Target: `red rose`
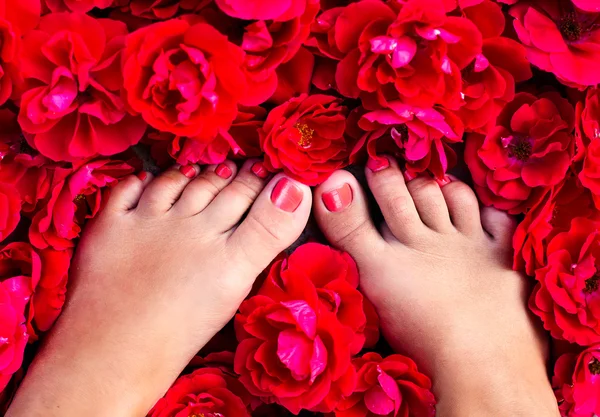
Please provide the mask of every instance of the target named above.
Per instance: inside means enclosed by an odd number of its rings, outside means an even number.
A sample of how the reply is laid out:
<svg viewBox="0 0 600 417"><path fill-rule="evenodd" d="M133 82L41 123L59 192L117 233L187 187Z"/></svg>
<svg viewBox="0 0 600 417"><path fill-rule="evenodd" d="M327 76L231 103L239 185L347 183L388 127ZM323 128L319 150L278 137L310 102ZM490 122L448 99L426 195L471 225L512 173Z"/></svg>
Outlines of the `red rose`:
<svg viewBox="0 0 600 417"><path fill-rule="evenodd" d="M7 238L16 228L20 220L21 200L18 192L11 184L5 184L0 182L0 242Z"/></svg>
<svg viewBox="0 0 600 417"><path fill-rule="evenodd" d="M515 83L527 80L532 76L530 65L526 58L526 52L523 46L514 40L501 36L505 28L505 18L500 6L489 0L485 0L474 6L465 8L463 12L479 29L483 37L482 53L475 58L469 65L462 70L463 87L462 92L465 103L457 112L463 121L467 131L473 131L484 134L494 126L496 118L506 103L513 100L515 93Z"/></svg>
<svg viewBox="0 0 600 417"><path fill-rule="evenodd" d="M212 2L212 0L181 0L177 1L167 0L131 0L123 9L135 16L148 19L157 20L167 20L181 13L191 13L196 12Z"/></svg>
<svg viewBox="0 0 600 417"><path fill-rule="evenodd" d="M547 251L547 265L535 271L537 283L529 302L530 309L543 320L545 327L555 339L562 339L585 346L594 343L600 342L600 279L597 272L600 268L600 222L579 217L572 220L570 231L557 234L549 243Z"/></svg>
<svg viewBox="0 0 600 417"><path fill-rule="evenodd" d="M421 109L408 106L396 101L389 103L389 109L377 110L364 114L358 122L358 127L366 132L356 144L352 153L351 162L356 162L362 149L366 147L368 155L376 161L383 159L382 153L391 154L401 158L405 161L405 169L407 174L414 177L423 172L428 172L440 179L444 178L448 169L456 163L456 156L450 145L462 141L463 125L459 118L453 113L441 107L437 107L429 109Z"/></svg>
<svg viewBox="0 0 600 417"><path fill-rule="evenodd" d="M584 187L588 188L592 193L596 207L600 209L600 150L598 138L600 138L600 89L594 88L588 89L584 103L578 103L577 108L577 152L576 159L583 159L583 166L579 174L579 178Z"/></svg>
<svg viewBox="0 0 600 417"><path fill-rule="evenodd" d="M204 142L201 137L191 138L173 137L173 135L163 133L157 136L171 141L168 152L181 166L196 163L207 164L217 164L222 162L228 157L258 157L262 155L258 133L263 124L267 113L264 108L257 106L248 107L240 106L237 116L228 132L221 132L214 138Z"/></svg>
<svg viewBox="0 0 600 417"><path fill-rule="evenodd" d="M127 30L123 23L106 19L95 19L84 14L53 13L43 17L37 30L30 32L23 40L23 51L21 55L21 67L29 86L22 98L19 118L19 122L24 131L31 134L28 140L32 146L51 159L72 161L97 155L112 155L123 151L140 140L147 126L143 121L128 114L120 97L122 82L120 60Z"/></svg>
<svg viewBox="0 0 600 417"><path fill-rule="evenodd" d="M546 249L549 241L559 233L568 231L571 226L571 220L576 217L582 217L600 220L600 214L595 208L590 194L580 185L575 177L571 177L563 182L544 191L543 197L527 212L524 218L518 225L513 237L514 259L514 269L519 270L525 270L528 275L534 275L536 269L543 267L546 262Z"/></svg>
<svg viewBox="0 0 600 417"><path fill-rule="evenodd" d="M327 179L334 171L347 165L350 148L345 133L347 109L341 105L341 100L331 96L316 94L311 96L304 95L292 99L270 111L263 126L259 131L261 146L265 154L265 166L272 171L282 170L288 175L308 185L318 185Z"/></svg>
<svg viewBox="0 0 600 417"><path fill-rule="evenodd" d="M386 106L387 102L399 99L406 104L422 108L428 108L440 103L454 110L463 104L461 97L461 71L481 53L482 37L476 26L465 17L447 16L442 0L410 0L403 2L385 2L374 0L366 0L350 4L341 9L330 9L317 19L314 30L321 40L317 40L320 52L324 55L337 60L341 59L336 68L335 77L337 88L342 95L353 98L362 97L364 106L371 110L374 106Z"/></svg>
<svg viewBox="0 0 600 417"><path fill-rule="evenodd" d="M593 417L600 414L600 345L595 345L585 350L578 355L569 353L563 355L556 361L552 383L559 405L561 416L568 417Z"/></svg>
<svg viewBox="0 0 600 417"><path fill-rule="evenodd" d="M98 160L87 163L73 171L59 167L53 170L49 193L49 198L46 204L33 218L29 233L31 243L36 247L42 249L49 247L59 250L70 248L74 246L73 240L80 236L81 227L86 219L92 218L98 213L107 197L105 188L116 184L118 180L134 172L135 168L125 162L116 160Z"/></svg>
<svg viewBox="0 0 600 417"><path fill-rule="evenodd" d="M600 58L600 15L596 13L590 13L580 10L568 1L521 1L510 9L510 14L515 18L513 22L517 35L526 48L528 60L534 65L545 71L554 73L560 81L570 86L583 88L600 83L600 73L596 69L596 64Z"/></svg>
<svg viewBox="0 0 600 417"><path fill-rule="evenodd" d="M82 13L85 13L89 11L94 8L104 9L111 6L114 0L44 0L48 9L52 12L65 12L70 11Z"/></svg>
<svg viewBox="0 0 600 417"><path fill-rule="evenodd" d="M16 98L17 94L17 90L21 83L21 75L19 70L20 62L19 64L18 54L21 47L21 36L38 25L41 11L40 0L24 0L14 1L0 0L0 105L4 104L10 97Z"/></svg>
<svg viewBox="0 0 600 417"><path fill-rule="evenodd" d="M243 387L235 377L218 368L202 368L179 378L148 414L149 417L209 416L220 416L251 417L246 406L238 394L245 391Z"/></svg>
<svg viewBox="0 0 600 417"><path fill-rule="evenodd" d="M302 246L286 259L274 263L265 282L256 295L245 301L235 319L236 331L239 342L235 358L235 370L250 393L269 403L278 403L296 414L302 409L318 412L331 412L342 397L352 394L355 384L354 371L350 363L351 355L359 352L365 342L367 329L374 326L368 322L365 305L366 301L356 288L358 284L358 274L355 263L348 255L319 244L307 244ZM377 339L372 337L369 344Z"/></svg>
<svg viewBox="0 0 600 417"><path fill-rule="evenodd" d="M30 297L29 287L24 277L16 277L3 279L4 271L0 271L0 392L6 387L12 376L20 367L22 363L24 351L28 338L25 322L24 312L25 306Z"/></svg>
<svg viewBox="0 0 600 417"><path fill-rule="evenodd" d="M206 142L214 139L217 135L226 133L236 117L238 104L255 105L246 80L243 65L245 56L243 51L229 41L213 27L205 23L191 24L185 20L169 20L144 27L129 35L124 62L124 83L129 104L154 128L181 136L199 137Z"/></svg>
<svg viewBox="0 0 600 417"><path fill-rule="evenodd" d="M315 3L315 0L281 0L275 2L271 0L214 0L221 10L232 17L244 20L272 20L283 21L290 20L298 16L302 15L308 6L308 4Z"/></svg>
<svg viewBox="0 0 600 417"><path fill-rule="evenodd" d="M543 187L555 185L563 180L574 155L574 138L572 133L574 125L574 108L556 93L545 93L538 98L528 93L519 93L511 103L507 104L498 117L495 125L485 137L481 135L471 135L467 138L464 158L472 174L476 190L482 203L514 214L523 212L538 200Z"/></svg>
<svg viewBox="0 0 600 417"><path fill-rule="evenodd" d="M418 371L415 363L410 359L404 356L396 354L383 358L377 353L371 352L353 360L353 364L357 372L357 383L353 394L340 402L335 412L335 417L370 417L383 416L394 417L398 416L411 417L433 417L435 413L435 399L431 391L432 384L429 378Z"/></svg>

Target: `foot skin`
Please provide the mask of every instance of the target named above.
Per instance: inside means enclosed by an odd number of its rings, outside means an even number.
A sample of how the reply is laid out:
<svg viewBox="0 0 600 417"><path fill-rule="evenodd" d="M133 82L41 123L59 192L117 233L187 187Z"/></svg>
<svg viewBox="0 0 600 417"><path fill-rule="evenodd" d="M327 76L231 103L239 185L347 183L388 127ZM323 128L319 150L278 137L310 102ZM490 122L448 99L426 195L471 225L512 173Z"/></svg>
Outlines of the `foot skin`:
<svg viewBox="0 0 600 417"><path fill-rule="evenodd" d="M86 229L78 248L72 269L70 296L64 312L30 370L7 416L121 416L144 415L204 344L229 321L261 272L276 256L299 237L307 222L311 209L311 193L309 188L282 175L276 175L267 185L265 171L257 161L247 161L238 173L235 163L228 161L218 166L208 166L201 174L198 166L173 168L154 180L148 173L129 177L116 186L105 209Z"/></svg>
<svg viewBox="0 0 600 417"><path fill-rule="evenodd" d="M429 178L417 178L407 183L396 163L390 157L389 164L366 170L367 181L385 219L385 224L378 229L371 219L363 190L352 175L340 170L314 191L314 213L329 242L353 255L359 267L362 289L378 309L384 335L396 351L410 355L432 376L438 400L438 416L559 416L556 404L546 373L544 338L525 307L530 285L524 277L510 269L511 240L515 225L514 220L502 212L489 208L479 209L477 198L468 186L456 179L440 184Z"/></svg>

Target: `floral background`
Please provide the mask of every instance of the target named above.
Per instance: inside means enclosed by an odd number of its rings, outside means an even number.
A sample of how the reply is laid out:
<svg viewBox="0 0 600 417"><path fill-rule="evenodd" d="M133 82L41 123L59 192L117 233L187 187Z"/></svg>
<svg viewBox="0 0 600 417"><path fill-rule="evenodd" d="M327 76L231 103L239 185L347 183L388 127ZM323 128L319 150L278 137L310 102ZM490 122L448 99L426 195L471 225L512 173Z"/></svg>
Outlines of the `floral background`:
<svg viewBox="0 0 600 417"><path fill-rule="evenodd" d="M514 237L514 268L526 272L535 285L528 305L553 337L553 385L562 416L591 417L600 413L600 104L600 0L0 0L0 412L7 407L43 337L58 317L68 293L69 262L87 220L97 215L117 181L143 169L159 171L173 164L214 164L229 158L261 157L270 173L281 171L310 186L321 184L335 169L379 163L384 153L399 158L408 178L427 174L442 181L450 169L466 167L481 203L516 214L520 222ZM262 276L254 294L242 304L233 324L224 329L196 358L149 414L154 417L203 414L209 401L212 416L282 416L301 413L341 417L394 416L431 416L435 413L431 382L409 358L391 353L379 335L377 314L358 289L359 276L353 260L346 254L312 240L280 256Z"/></svg>

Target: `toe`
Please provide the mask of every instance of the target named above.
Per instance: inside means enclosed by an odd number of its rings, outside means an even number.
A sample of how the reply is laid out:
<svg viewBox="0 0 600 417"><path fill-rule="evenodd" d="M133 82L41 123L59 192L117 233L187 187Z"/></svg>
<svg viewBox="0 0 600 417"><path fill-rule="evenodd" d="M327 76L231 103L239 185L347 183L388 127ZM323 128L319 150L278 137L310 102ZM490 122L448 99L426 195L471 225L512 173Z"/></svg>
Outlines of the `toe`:
<svg viewBox="0 0 600 417"><path fill-rule="evenodd" d="M378 245L382 245L384 241L374 225L369 214L367 201L364 192L355 177L347 171L335 171L330 178L314 190L314 197L313 210L317 221L327 240L334 246L349 253L357 260L363 257L368 257Z"/></svg>
<svg viewBox="0 0 600 417"><path fill-rule="evenodd" d="M250 266L256 274L260 273L277 255L295 242L301 234L307 224L311 209L312 199L310 188L289 178L282 174L278 174L270 181L257 198L246 218L242 222L231 234L228 239L228 247L231 252L232 262Z"/></svg>
<svg viewBox="0 0 600 417"><path fill-rule="evenodd" d="M483 230L481 225L479 205L477 198L471 188L466 184L457 179L452 178L450 182L442 186L441 190L444 196L450 215L450 217L455 228L466 235L473 235L482 234Z"/></svg>
<svg viewBox="0 0 600 417"><path fill-rule="evenodd" d="M110 192L110 197L107 204L106 209L119 212L125 212L136 207L147 185L152 181L152 175L144 171L143 171L136 175L132 175L120 181Z"/></svg>
<svg viewBox="0 0 600 417"><path fill-rule="evenodd" d="M163 173L146 187L141 197L138 205L136 209L137 212L154 215L167 212L179 198L188 183L196 176L200 169L197 165L179 166L176 165Z"/></svg>
<svg viewBox="0 0 600 417"><path fill-rule="evenodd" d="M228 160L218 165L210 165L204 168L201 174L188 184L176 205L173 207L173 211L178 214L185 216L191 216L202 212L226 186L232 182L236 176L237 168L234 162Z"/></svg>
<svg viewBox="0 0 600 417"><path fill-rule="evenodd" d="M511 246L512 239L517 223L514 217L503 211L490 207L484 207L481 211L481 223L486 232L490 234L495 241L504 246Z"/></svg>
<svg viewBox="0 0 600 417"><path fill-rule="evenodd" d="M369 186L380 208L388 226L394 235L400 242L408 244L416 239L421 239L424 233L427 233L427 229L421 220L418 213L412 197L407 188L403 175L394 159L387 156L387 163L374 169L370 168L373 164L369 164L365 171Z"/></svg>
<svg viewBox="0 0 600 417"><path fill-rule="evenodd" d="M412 180L407 185L409 191L412 197L420 217L423 223L433 230L443 233L451 232L455 230L451 221L449 211L439 184L432 178L423 176Z"/></svg>
<svg viewBox="0 0 600 417"><path fill-rule="evenodd" d="M246 213L264 188L267 182L268 173L261 162L257 160L248 160L242 167L233 181L220 192L203 212L202 214L210 219L208 223L212 224L222 232L230 229L240 222L245 213Z"/></svg>

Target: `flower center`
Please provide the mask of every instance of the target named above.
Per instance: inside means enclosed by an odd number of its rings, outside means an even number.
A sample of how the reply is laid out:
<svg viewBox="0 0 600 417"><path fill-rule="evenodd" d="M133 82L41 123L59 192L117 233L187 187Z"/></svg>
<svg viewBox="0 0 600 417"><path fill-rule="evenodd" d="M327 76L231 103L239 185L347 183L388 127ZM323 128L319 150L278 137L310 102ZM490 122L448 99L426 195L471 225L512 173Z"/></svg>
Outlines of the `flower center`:
<svg viewBox="0 0 600 417"><path fill-rule="evenodd" d="M311 146L314 133L314 129L309 128L307 124L303 123L297 123L293 126L299 131L300 137L297 143L300 147L307 148Z"/></svg>
<svg viewBox="0 0 600 417"><path fill-rule="evenodd" d="M596 276L591 278L590 278L585 281L585 288L582 292L589 294L593 293L599 289L600 283L600 277Z"/></svg>
<svg viewBox="0 0 600 417"><path fill-rule="evenodd" d="M532 144L529 138L516 136L510 136L501 138L502 143L504 147L508 150L509 157L514 158L520 161L527 161L530 157L532 153Z"/></svg>
<svg viewBox="0 0 600 417"><path fill-rule="evenodd" d="M598 359L594 358L593 358L588 365L589 371L594 375L599 375L600 373L600 362Z"/></svg>
<svg viewBox="0 0 600 417"><path fill-rule="evenodd" d="M559 29L564 39L572 42L576 41L580 39L582 34L582 26L578 20L575 12L571 12L563 16L562 16L559 22Z"/></svg>

